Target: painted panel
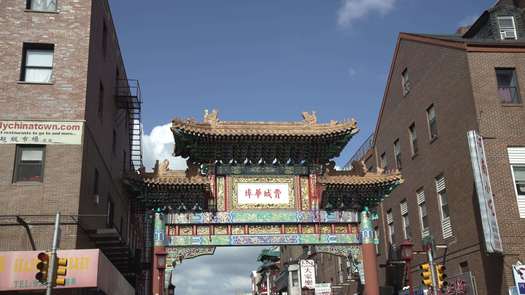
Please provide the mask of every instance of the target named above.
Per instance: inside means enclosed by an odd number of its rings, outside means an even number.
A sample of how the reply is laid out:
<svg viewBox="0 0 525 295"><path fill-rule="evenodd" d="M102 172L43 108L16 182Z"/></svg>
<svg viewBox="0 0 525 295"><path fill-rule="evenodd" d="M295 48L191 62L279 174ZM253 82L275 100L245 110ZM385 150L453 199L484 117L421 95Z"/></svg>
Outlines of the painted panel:
<svg viewBox="0 0 525 295"><path fill-rule="evenodd" d="M166 214L166 224L233 224L238 223L242 224L251 223L339 223L359 223L358 213L353 211L335 211L329 213L325 211L306 211L284 210L260 210L254 211L237 211L212 213L208 212L204 213L170 214Z"/></svg>
<svg viewBox="0 0 525 295"><path fill-rule="evenodd" d="M192 246L238 246L291 245L302 245L306 244L311 245L334 244L358 244L359 242L358 235L354 234L337 235L321 234L278 234L274 235L223 235L201 236L176 236L168 237L167 246L169 247Z"/></svg>

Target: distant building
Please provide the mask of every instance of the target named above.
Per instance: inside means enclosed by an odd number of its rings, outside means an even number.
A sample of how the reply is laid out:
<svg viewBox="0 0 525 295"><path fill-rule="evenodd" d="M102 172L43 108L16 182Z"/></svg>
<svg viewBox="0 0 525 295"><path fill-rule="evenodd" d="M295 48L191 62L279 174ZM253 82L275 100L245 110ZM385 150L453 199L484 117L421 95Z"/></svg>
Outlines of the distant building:
<svg viewBox="0 0 525 295"><path fill-rule="evenodd" d="M0 125L0 237L0 251L46 250L51 248L54 214L59 210L62 215L61 249L99 248L133 285L140 279L140 260L143 236L142 231L143 225L142 218L131 214L134 205L121 182L123 176L141 165L140 136L138 129L140 122L140 94L137 83L128 80L109 7L108 1L2 0L0 15L0 46L2 53L0 57Z"/></svg>
<svg viewBox="0 0 525 295"><path fill-rule="evenodd" d="M390 263L399 260L399 243L407 238L415 243L415 250L421 250L423 237L432 236L438 244L448 245L445 262L444 249L437 250L437 261L446 264L449 281L461 280L477 289L478 295L509 294L509 289L515 285L511 265L525 260L525 188L525 112L523 106L525 95L525 1L501 0L484 12L470 27L462 28L455 35L441 35L401 33L398 39L371 148L360 156L370 170L401 170L405 182L377 207L381 217L377 224L377 232L381 242L378 248L382 275L382 284L401 290L404 281L402 265ZM472 129L483 137L494 202L486 205L484 201L479 201L466 133ZM486 241L484 234L495 236L490 227L484 226L483 220L493 218L489 208L495 208L501 237L502 253L492 250L500 242L496 239ZM418 264L424 261L424 256L416 255L412 270L415 285L420 286Z"/></svg>

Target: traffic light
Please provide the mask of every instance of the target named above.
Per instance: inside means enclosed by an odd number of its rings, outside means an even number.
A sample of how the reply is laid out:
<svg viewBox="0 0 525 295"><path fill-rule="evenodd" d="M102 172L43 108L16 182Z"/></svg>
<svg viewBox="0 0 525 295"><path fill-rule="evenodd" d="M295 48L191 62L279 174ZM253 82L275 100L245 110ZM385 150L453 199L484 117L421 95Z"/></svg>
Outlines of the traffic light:
<svg viewBox="0 0 525 295"><path fill-rule="evenodd" d="M448 282L445 281L445 280L447 276L444 272L445 272L446 268L444 265L440 264L436 264L435 269L436 267L436 273L438 284L438 288L441 289L448 286Z"/></svg>
<svg viewBox="0 0 525 295"><path fill-rule="evenodd" d="M423 285L430 287L433 285L432 279L432 275L431 270L429 263L424 263L420 265L420 269L422 270L421 276Z"/></svg>
<svg viewBox="0 0 525 295"><path fill-rule="evenodd" d="M57 256L56 262L57 268L56 266L55 277L55 285L58 286L64 286L65 284L65 278L67 274L67 271L68 259L64 258L58 258Z"/></svg>
<svg viewBox="0 0 525 295"><path fill-rule="evenodd" d="M37 256L37 257L39 261L36 266L36 267L38 271L35 276L35 277L39 282L43 284L47 284L48 273L49 267L49 255L45 252L40 252Z"/></svg>

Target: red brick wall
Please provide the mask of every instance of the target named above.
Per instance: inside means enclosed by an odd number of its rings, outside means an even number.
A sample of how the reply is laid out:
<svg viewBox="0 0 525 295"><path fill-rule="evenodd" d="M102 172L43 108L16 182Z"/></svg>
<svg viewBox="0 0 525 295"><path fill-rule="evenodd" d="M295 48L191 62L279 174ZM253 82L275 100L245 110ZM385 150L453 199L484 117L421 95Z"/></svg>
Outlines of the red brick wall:
<svg viewBox="0 0 525 295"><path fill-rule="evenodd" d="M0 63L2 67L0 74L0 104L2 108L1 120L86 120L83 145L73 146L48 145L46 149L44 180L43 184L13 184L12 179L16 145L0 145L0 215L24 214L53 215L58 209L63 214L77 215L82 214L99 215L106 214L107 196L111 193L115 207L115 225L126 237L128 222L128 198L120 182L123 171L123 150L125 150L129 161L126 120L115 120L122 112L118 113L114 102L115 74L118 65L122 79L127 78L108 6L107 1L88 1L58 1L58 13L44 13L25 11L25 1L15 0L0 1ZM55 44L52 83L44 85L20 83L23 42ZM0 250L24 250L30 247L27 235L22 227L13 225L0 230ZM94 247L84 232L73 225L63 227L62 248L81 248ZM43 249L50 247L53 217L32 217L29 221L45 223L32 229L38 248ZM80 217L83 228L88 230L105 226L106 217ZM97 115L99 81L103 81L106 94L104 116L100 121ZM99 205L94 204L92 192L94 168L99 169L101 200ZM106 20L109 37L106 56L101 55L102 20ZM114 127L118 134L116 154L112 153L112 135ZM14 216L0 222L12 224ZM69 218L62 221L74 222ZM121 217L124 223L120 229Z"/></svg>
<svg viewBox="0 0 525 295"><path fill-rule="evenodd" d="M500 231L503 239L504 261L499 263L496 269L493 264L488 267L494 270L488 274L491 280L502 281L503 286L510 286L514 284L510 266L518 260L524 261L525 257L523 249L523 245L525 234L525 219L520 219L507 151L507 147L525 147L525 111L522 104L516 105L505 105L501 103L498 95L495 68L515 68L517 76L521 99L525 99L525 53L469 53L469 66L471 70L471 81L473 88L481 135L485 137L485 146L487 157L487 162L489 169ZM499 277L502 270L504 277Z"/></svg>

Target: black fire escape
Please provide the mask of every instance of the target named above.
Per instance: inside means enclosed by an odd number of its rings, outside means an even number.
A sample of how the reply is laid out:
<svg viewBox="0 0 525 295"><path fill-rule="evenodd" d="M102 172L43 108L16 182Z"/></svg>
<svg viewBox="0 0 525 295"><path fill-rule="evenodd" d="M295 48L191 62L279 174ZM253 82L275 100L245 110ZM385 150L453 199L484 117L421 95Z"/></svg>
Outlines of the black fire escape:
<svg viewBox="0 0 525 295"><path fill-rule="evenodd" d="M142 101L139 80L118 80L115 91L115 100L118 110L114 118L114 122L115 126L121 126L125 123L129 142L125 156L126 160L124 171L135 173L143 165L141 115ZM89 231L89 236L102 251L115 267L137 288L137 276L141 271L141 264L143 260L143 255L139 249L143 248L132 241L133 237L124 238L123 234L122 221L120 228L113 224L112 213L108 213L108 227ZM132 214L132 222L137 221L133 200L130 199L132 208L129 214ZM134 223L133 227L138 226Z"/></svg>
<svg viewBox="0 0 525 295"><path fill-rule="evenodd" d="M129 170L136 171L143 165L142 140L141 116L142 102L141 91L139 81L131 79L129 80L119 80L116 91L116 100L118 108L125 111L118 119L119 120L125 119L128 125L129 139L129 155L130 163Z"/></svg>

